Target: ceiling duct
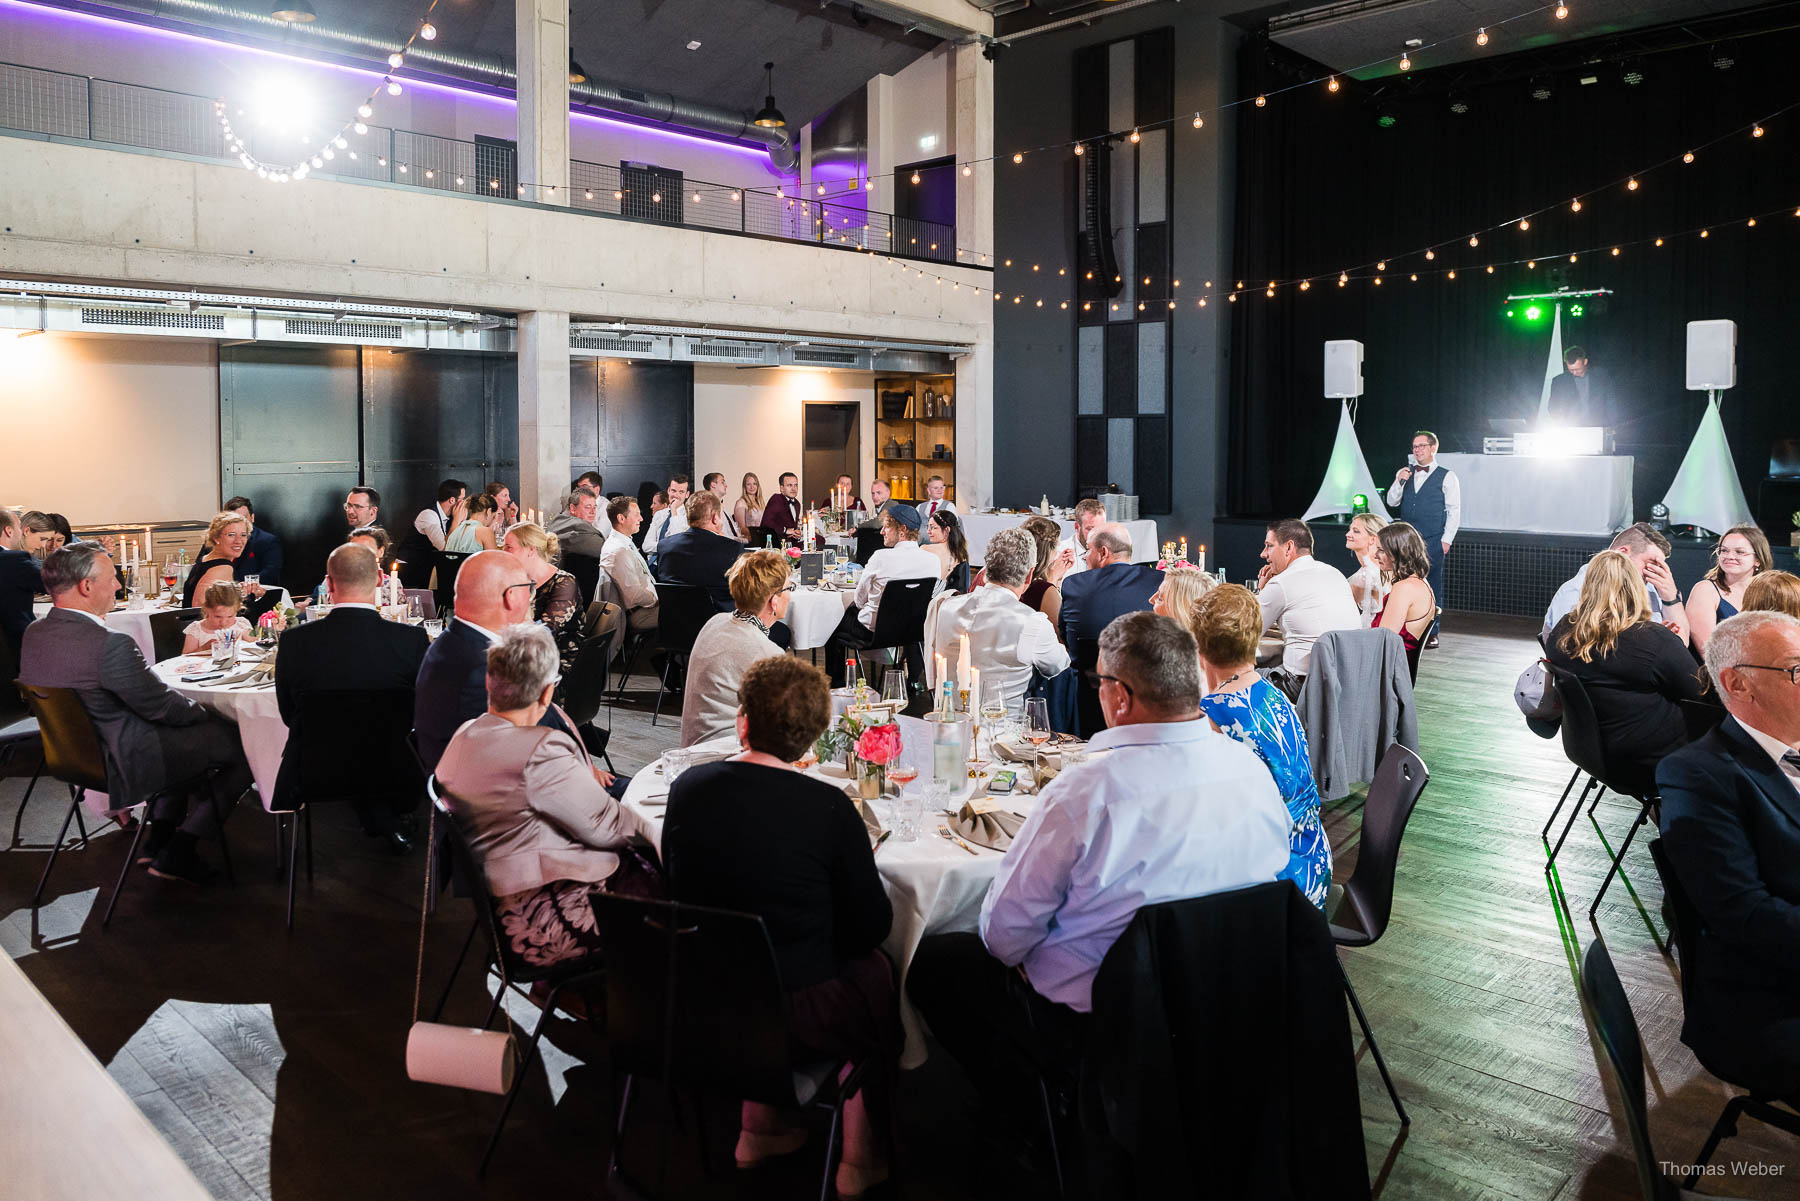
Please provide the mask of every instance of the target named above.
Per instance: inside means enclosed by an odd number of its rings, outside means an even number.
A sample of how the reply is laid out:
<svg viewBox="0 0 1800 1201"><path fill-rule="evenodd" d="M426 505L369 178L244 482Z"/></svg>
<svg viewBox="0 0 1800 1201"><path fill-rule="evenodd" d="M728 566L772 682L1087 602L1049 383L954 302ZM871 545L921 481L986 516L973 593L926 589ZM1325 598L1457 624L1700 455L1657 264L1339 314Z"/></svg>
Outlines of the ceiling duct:
<svg viewBox="0 0 1800 1201"><path fill-rule="evenodd" d="M806 345L797 344L783 347L780 356L780 364L786 366L805 366L858 371L869 370L871 365L870 351L852 348Z"/></svg>
<svg viewBox="0 0 1800 1201"><path fill-rule="evenodd" d="M666 361L673 357L673 343L671 338L634 334L620 334L610 330L600 331L572 326L570 334L571 354L578 357L610 358Z"/></svg>
<svg viewBox="0 0 1800 1201"><path fill-rule="evenodd" d="M871 369L880 372L929 374L949 374L954 372L955 361L953 356L940 352L878 350L872 356Z"/></svg>
<svg viewBox="0 0 1800 1201"><path fill-rule="evenodd" d="M517 77L512 65L501 56L457 52L417 40L408 48L398 40L359 33L321 21L290 24L263 13L209 0L48 0L56 5L79 11L128 14L159 26L197 27L230 36L228 40L256 43L288 50L309 50L351 60L375 70L386 70L387 55L404 50L410 70L516 94ZM570 104L714 137L766 145L772 163L781 173L793 173L798 168L797 134L787 128L761 128L739 111L605 81L591 79L570 86Z"/></svg>
<svg viewBox="0 0 1800 1201"><path fill-rule="evenodd" d="M778 366L780 347L777 343L714 338L677 338L675 342L674 358L678 361L724 364L742 366Z"/></svg>

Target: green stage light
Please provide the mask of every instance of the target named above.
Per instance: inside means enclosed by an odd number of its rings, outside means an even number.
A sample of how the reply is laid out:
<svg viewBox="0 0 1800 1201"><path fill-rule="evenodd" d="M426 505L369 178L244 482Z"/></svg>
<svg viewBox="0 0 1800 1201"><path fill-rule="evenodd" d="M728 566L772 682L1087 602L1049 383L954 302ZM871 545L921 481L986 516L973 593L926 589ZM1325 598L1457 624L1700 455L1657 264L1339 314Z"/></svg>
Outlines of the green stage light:
<svg viewBox="0 0 1800 1201"><path fill-rule="evenodd" d="M1570 313L1571 317L1580 317L1584 315L1584 307L1577 303L1570 306Z"/></svg>
<svg viewBox="0 0 1800 1201"><path fill-rule="evenodd" d="M1369 502L1366 494L1358 493L1353 495L1352 500L1352 514L1365 514L1369 512Z"/></svg>
<svg viewBox="0 0 1800 1201"><path fill-rule="evenodd" d="M1526 320L1534 322L1540 320L1544 312L1539 305L1533 304L1525 309L1524 314Z"/></svg>
<svg viewBox="0 0 1800 1201"><path fill-rule="evenodd" d="M1514 317L1515 313L1513 309L1510 308L1506 310L1505 315L1509 319Z"/></svg>

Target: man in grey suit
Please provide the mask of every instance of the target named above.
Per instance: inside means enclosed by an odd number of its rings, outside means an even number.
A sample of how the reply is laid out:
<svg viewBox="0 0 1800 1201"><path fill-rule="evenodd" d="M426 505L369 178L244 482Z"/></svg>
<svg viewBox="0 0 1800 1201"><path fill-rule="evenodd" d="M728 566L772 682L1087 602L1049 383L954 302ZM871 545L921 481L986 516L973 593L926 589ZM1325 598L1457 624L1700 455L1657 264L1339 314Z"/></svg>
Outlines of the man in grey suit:
<svg viewBox="0 0 1800 1201"><path fill-rule="evenodd" d="M561 551L565 554L573 553L588 556L598 560L605 546L606 536L596 525L600 506L599 493L584 485L578 487L571 493L566 511L550 522L547 530L557 537Z"/></svg>
<svg viewBox="0 0 1800 1201"><path fill-rule="evenodd" d="M217 873L196 854L196 840L218 834L213 804L190 805L186 793L157 796L166 789L217 768L212 784L220 813L226 813L253 781L237 733L229 723L171 690L150 671L133 637L107 627L104 618L113 606L116 579L113 561L96 543L74 543L55 552L43 564L43 580L55 607L25 631L19 680L32 685L74 689L104 745L110 801L116 811L156 798L148 813L150 832L140 851L153 876L203 884Z"/></svg>

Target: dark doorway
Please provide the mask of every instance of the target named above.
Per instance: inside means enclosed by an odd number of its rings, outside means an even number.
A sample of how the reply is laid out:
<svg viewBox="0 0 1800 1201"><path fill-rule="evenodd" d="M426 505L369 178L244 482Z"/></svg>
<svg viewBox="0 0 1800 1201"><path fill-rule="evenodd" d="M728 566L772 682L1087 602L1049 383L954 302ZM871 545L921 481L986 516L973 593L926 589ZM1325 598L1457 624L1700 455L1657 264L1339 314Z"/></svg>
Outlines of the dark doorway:
<svg viewBox="0 0 1800 1201"><path fill-rule="evenodd" d="M853 495L861 494L863 481L858 480L857 465L860 459L860 404L809 402L804 405L801 494L803 501L825 506L840 473L851 476Z"/></svg>
<svg viewBox="0 0 1800 1201"><path fill-rule="evenodd" d="M952 156L938 159L903 165L896 170L895 215L900 218L930 222L954 228L956 221L956 182L955 161ZM917 184L911 183L911 177L915 174L919 177Z"/></svg>

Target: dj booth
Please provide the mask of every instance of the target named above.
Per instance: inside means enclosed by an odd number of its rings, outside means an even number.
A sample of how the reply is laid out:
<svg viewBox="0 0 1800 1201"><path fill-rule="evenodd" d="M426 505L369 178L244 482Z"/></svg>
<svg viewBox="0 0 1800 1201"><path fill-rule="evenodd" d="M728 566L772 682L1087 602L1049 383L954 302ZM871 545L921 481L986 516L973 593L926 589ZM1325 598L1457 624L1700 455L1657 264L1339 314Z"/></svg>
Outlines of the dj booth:
<svg viewBox="0 0 1800 1201"><path fill-rule="evenodd" d="M1437 462L1457 475L1461 486L1462 530L1493 530L1523 533L1608 536L1632 522L1633 458L1629 456L1586 455L1562 457L1533 457L1517 455L1440 453Z"/></svg>

